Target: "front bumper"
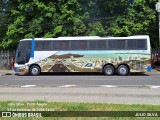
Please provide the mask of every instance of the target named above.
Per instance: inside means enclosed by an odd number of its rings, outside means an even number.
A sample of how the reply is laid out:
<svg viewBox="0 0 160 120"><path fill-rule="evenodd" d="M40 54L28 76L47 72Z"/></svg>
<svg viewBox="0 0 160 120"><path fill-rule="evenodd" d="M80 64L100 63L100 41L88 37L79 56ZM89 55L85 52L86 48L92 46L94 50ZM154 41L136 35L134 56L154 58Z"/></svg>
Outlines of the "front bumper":
<svg viewBox="0 0 160 120"><path fill-rule="evenodd" d="M20 66L22 67L14 67L14 72L15 70L16 75L28 75L29 73L28 67L29 68L28 66L22 66L24 67Z"/></svg>

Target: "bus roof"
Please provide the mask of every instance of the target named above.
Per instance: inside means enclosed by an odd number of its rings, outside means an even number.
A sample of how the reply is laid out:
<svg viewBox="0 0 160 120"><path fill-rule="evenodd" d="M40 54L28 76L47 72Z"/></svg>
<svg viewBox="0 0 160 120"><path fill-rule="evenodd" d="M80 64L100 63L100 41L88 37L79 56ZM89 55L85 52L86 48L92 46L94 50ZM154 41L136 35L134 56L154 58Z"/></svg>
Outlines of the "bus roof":
<svg viewBox="0 0 160 120"><path fill-rule="evenodd" d="M150 37L147 35L135 35L135 36L121 37L106 37L92 36L85 36L71 37L65 37L51 38L34 38L34 40L95 40L100 39L98 40L111 39L140 39L144 38L148 39ZM19 41L33 40L32 39L32 38L27 38L29 39L23 39Z"/></svg>

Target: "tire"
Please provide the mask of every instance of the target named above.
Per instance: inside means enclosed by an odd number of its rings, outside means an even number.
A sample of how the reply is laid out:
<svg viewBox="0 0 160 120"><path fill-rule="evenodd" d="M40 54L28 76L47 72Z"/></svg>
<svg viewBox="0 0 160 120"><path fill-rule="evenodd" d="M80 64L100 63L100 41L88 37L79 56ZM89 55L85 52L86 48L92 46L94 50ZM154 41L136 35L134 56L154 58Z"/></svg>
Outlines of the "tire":
<svg viewBox="0 0 160 120"><path fill-rule="evenodd" d="M129 68L125 65L120 65L117 69L117 71L118 75L123 76L127 76L129 73Z"/></svg>
<svg viewBox="0 0 160 120"><path fill-rule="evenodd" d="M110 76L114 74L115 72L115 70L113 66L112 65L108 65L104 67L103 70L104 75Z"/></svg>
<svg viewBox="0 0 160 120"><path fill-rule="evenodd" d="M30 70L30 75L35 76L39 75L41 72L40 67L39 67L35 65L31 67Z"/></svg>

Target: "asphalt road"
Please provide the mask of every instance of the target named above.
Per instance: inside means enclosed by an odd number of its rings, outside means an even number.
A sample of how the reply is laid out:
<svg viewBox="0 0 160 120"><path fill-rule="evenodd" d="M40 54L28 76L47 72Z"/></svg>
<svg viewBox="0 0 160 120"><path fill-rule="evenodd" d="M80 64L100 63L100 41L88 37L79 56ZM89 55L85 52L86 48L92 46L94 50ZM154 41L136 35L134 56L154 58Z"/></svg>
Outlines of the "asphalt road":
<svg viewBox="0 0 160 120"><path fill-rule="evenodd" d="M96 87L78 88L74 87L70 88L66 88L46 87L37 87L25 88L1 87L0 90L0 100L11 100L26 101L39 100L59 102L77 102L104 103L114 103L133 104L160 104L160 99L159 101L160 96L159 89L154 89L138 88L140 89L132 88L133 89L127 88L112 88Z"/></svg>
<svg viewBox="0 0 160 120"><path fill-rule="evenodd" d="M160 86L160 74L147 75L145 74L133 74L129 76L105 76L97 73L87 74L89 73L77 74L79 73L73 74L59 73L57 74L45 74L38 76L21 76L11 75L1 76L0 79L0 86L17 86L32 85L44 87L57 87L67 85L73 85L79 87L88 87L103 86L108 85L119 86L123 87L124 86L128 86L132 87L136 86L140 87L151 86Z"/></svg>
<svg viewBox="0 0 160 120"><path fill-rule="evenodd" d="M28 101L37 100L43 100L59 102L88 102L107 103L142 104L160 104L160 91L159 93L160 87L160 74L151 74L147 75L143 74L134 74L130 76L106 76L99 74L93 74L95 73L89 74L86 73L82 74L68 74L60 73L58 74L45 74L38 76L26 76L6 75L0 77L0 100L30 100Z"/></svg>

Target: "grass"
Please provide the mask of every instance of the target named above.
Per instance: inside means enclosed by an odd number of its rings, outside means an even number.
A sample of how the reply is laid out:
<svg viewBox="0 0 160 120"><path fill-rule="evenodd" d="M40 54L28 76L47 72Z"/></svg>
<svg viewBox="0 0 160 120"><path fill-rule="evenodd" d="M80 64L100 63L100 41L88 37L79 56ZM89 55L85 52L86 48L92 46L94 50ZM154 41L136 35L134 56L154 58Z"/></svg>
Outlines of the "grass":
<svg viewBox="0 0 160 120"><path fill-rule="evenodd" d="M0 111L14 111L18 110L23 111L30 111L34 109L35 110L46 111L160 111L160 105L148 105L130 104L115 104L97 103L74 103L60 102L56 102L38 101L24 101L20 102L14 101L0 101ZM111 120L109 119L120 120L128 119L135 120L149 120L160 119L160 118L156 117L67 117L69 118L61 117L52 117L54 118L49 117L47 118L37 118L37 120L48 120L52 119L61 120L62 119L67 120L65 119L74 120L89 120L93 119L98 120L107 120L105 119ZM31 120L35 120L35 118L23 118L23 120L27 120L29 119ZM19 118L10 118L10 120L16 120ZM7 118L3 118L3 120L7 120Z"/></svg>

